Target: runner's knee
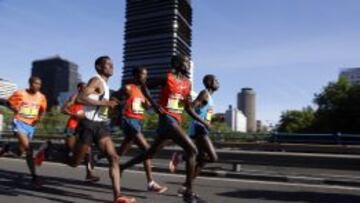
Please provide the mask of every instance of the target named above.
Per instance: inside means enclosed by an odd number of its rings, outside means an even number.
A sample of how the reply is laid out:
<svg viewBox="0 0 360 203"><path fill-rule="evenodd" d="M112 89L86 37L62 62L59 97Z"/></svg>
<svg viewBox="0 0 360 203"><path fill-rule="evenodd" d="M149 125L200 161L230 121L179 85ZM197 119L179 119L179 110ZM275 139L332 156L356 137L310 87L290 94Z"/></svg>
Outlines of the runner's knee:
<svg viewBox="0 0 360 203"><path fill-rule="evenodd" d="M209 155L209 162L217 162L218 158L218 155L215 153L211 153L213 154Z"/></svg>
<svg viewBox="0 0 360 203"><path fill-rule="evenodd" d="M197 157L198 153L198 152L197 148L193 146L189 146L186 151L186 155L185 157L189 159L195 159Z"/></svg>
<svg viewBox="0 0 360 203"><path fill-rule="evenodd" d="M108 157L110 163L113 164L119 164L120 160L119 156L115 153L113 154L109 154Z"/></svg>

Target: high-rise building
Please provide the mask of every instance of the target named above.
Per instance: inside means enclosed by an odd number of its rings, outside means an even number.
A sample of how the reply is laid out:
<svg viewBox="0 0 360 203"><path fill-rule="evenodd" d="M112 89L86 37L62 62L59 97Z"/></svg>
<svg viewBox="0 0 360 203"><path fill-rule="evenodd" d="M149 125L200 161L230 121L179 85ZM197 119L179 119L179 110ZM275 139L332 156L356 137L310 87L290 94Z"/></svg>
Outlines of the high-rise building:
<svg viewBox="0 0 360 203"><path fill-rule="evenodd" d="M157 77L165 75L171 68L171 57L179 53L191 58L191 35L192 15L191 0L127 0L126 7L125 39L124 52L124 63L123 76L122 80L123 84L131 78L133 68L140 66L144 66L148 69L149 79L150 81ZM152 92L157 93L158 89Z"/></svg>
<svg viewBox="0 0 360 203"><path fill-rule="evenodd" d="M256 132L256 95L255 91L251 88L242 88L241 92L238 94L237 103L238 109L241 110L246 117L247 119L247 132L251 132L252 133Z"/></svg>
<svg viewBox="0 0 360 203"><path fill-rule="evenodd" d="M360 67L355 67L357 68L348 68L344 69L340 72L339 77L343 77L347 78L350 82L350 83L355 84L360 84Z"/></svg>
<svg viewBox="0 0 360 203"><path fill-rule="evenodd" d="M52 107L59 104L58 99L60 93L65 92L72 92L76 90L77 83L81 81L78 71L78 66L74 63L58 56L45 59L37 60L32 63L32 76L36 76L40 77L42 81L42 85L41 92L45 94L48 102L48 111Z"/></svg>
<svg viewBox="0 0 360 203"><path fill-rule="evenodd" d="M225 113L225 120L227 124L232 130L232 131L239 132L246 132L247 130L247 124L246 118L242 112L236 108L234 108L230 105L228 110Z"/></svg>
<svg viewBox="0 0 360 203"><path fill-rule="evenodd" d="M11 82L12 81L5 80L0 78L0 99L6 100L6 99L14 93L17 89L17 85Z"/></svg>

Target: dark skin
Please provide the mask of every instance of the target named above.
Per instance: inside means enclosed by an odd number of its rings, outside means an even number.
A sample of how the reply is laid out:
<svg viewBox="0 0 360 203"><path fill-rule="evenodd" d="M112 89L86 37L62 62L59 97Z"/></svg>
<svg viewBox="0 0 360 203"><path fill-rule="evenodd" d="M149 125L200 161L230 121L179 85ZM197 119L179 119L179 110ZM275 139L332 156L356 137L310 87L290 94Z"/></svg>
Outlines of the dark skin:
<svg viewBox="0 0 360 203"><path fill-rule="evenodd" d="M78 87L78 93L71 96L65 103L62 109L63 113L72 117L74 117L80 120L84 118L84 114L80 114L72 112L69 108L75 103L78 96L81 93L85 90L86 86L86 84L82 84L82 85ZM94 166L91 162L90 151L91 153L91 147L89 147L88 152L88 156L86 156L86 179L90 179L97 180L98 178L93 174L93 170ZM76 141L76 137L74 136L66 136L65 140L65 144L68 151L73 152L74 152Z"/></svg>
<svg viewBox="0 0 360 203"><path fill-rule="evenodd" d="M121 168L124 170L147 159L152 158L157 152L163 148L165 143L169 140L173 140L175 143L183 148L186 154L186 192L192 193L192 182L195 175L195 170L197 151L196 147L187 134L181 127L179 123L173 123L167 134L158 134L155 139L149 150L142 154L136 157L124 164ZM189 97L184 101L185 105L185 109L188 114L195 120L201 123L209 129L210 125L200 118L195 112L189 94ZM181 65L175 68L174 74L177 79L181 80L188 79L189 71L189 63L190 62L186 61ZM149 91L146 85L142 83L142 90L145 96L151 103L154 109L160 116L164 116L164 110L160 108L158 104L154 102L150 95ZM148 84L148 88L162 87L166 86L167 78L159 78Z"/></svg>
<svg viewBox="0 0 360 203"><path fill-rule="evenodd" d="M34 181L35 181L37 177L36 172L35 166L33 160L33 150L30 144L30 141L27 135L23 134L19 132L15 132L15 134L18 140L19 146L19 156L23 154L24 153L26 153L26 161L29 169ZM29 83L29 88L26 90L29 94L34 95L40 91L42 83L40 79L36 79L30 82ZM36 125L36 123L42 119L45 113L45 109L40 109L39 111L39 115L34 125ZM8 106L14 113L15 114L17 114L19 110L17 107L11 106L9 103Z"/></svg>
<svg viewBox="0 0 360 203"><path fill-rule="evenodd" d="M195 135L194 141L199 151L199 154L197 159L196 170L195 174L194 179L199 175L202 169L205 165L206 163L210 163L214 162L218 159L216 153L215 148L209 136L205 135ZM193 107L196 109L208 104L210 95L211 95L219 88L219 84L218 79L214 78L206 82L205 86L207 91L204 90L200 92L200 93L193 103Z"/></svg>
<svg viewBox="0 0 360 203"><path fill-rule="evenodd" d="M100 139L97 146L100 150L107 158L109 162L109 174L112 182L112 186L113 190L114 200L122 196L120 190L120 176L119 161L119 157L116 152L114 144L110 136L105 136ZM88 96L91 94L98 94L100 95L104 93L104 89L102 83L97 77L93 77L89 82L83 92L78 95L77 101L86 105L99 106L103 106L113 108L119 104L115 101L103 100L99 101L91 99ZM98 73L106 82L112 76L113 72L113 62L109 59L105 59L100 65L96 67ZM75 148L74 154L74 158L72 161L72 166L76 166L80 164L84 158L88 151L89 145L77 142Z"/></svg>
<svg viewBox="0 0 360 203"><path fill-rule="evenodd" d="M126 154L130 148L133 141L141 150L145 151L147 150L151 147L150 146L146 140L145 137L142 132L138 132L137 134L131 135L126 135L118 151L119 156L122 156ZM128 98L130 93L130 87L126 84L125 87L121 88L119 91L115 93L114 97L112 97L112 100L117 100L120 104L124 104ZM140 89L142 84L146 82L147 78L147 71L146 69L142 69L135 75L132 83L136 85L137 85ZM153 180L152 176L151 165L151 161L152 160L148 159L144 161L144 166L148 183L149 183ZM146 99L145 101L144 106L147 110L150 106L150 104Z"/></svg>

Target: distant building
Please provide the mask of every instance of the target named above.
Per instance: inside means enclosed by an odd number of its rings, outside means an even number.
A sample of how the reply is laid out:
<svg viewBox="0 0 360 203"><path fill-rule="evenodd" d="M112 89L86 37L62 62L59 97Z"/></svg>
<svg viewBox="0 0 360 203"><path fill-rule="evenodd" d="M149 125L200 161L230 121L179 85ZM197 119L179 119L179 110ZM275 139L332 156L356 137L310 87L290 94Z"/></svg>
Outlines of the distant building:
<svg viewBox="0 0 360 203"><path fill-rule="evenodd" d="M18 89L17 85L7 80L1 79L0 80L0 99L6 100L7 98L13 94L13 92L14 92Z"/></svg>
<svg viewBox="0 0 360 203"><path fill-rule="evenodd" d="M69 99L71 95L75 93L75 91L73 92L60 92L58 98L57 97L58 104L59 106L63 106L68 99Z"/></svg>
<svg viewBox="0 0 360 203"><path fill-rule="evenodd" d="M261 120L257 120L256 122L256 126L257 132L260 132L261 131L263 127L262 122Z"/></svg>
<svg viewBox="0 0 360 203"><path fill-rule="evenodd" d="M255 91L251 88L242 88L241 92L238 94L237 101L237 108L242 111L242 113L246 116L247 120L247 132L251 132L252 133L256 132L256 95Z"/></svg>
<svg viewBox="0 0 360 203"><path fill-rule="evenodd" d="M192 13L191 0L127 0L126 3L125 41L124 48L124 63L122 83L126 83L131 78L132 70L138 66L144 66L148 69L149 81L155 78L165 76L165 74L171 70L171 57L176 54L181 53L191 59L192 29L191 31L192 21ZM155 97L159 93L159 89L152 91Z"/></svg>
<svg viewBox="0 0 360 203"><path fill-rule="evenodd" d="M81 81L80 76L78 72L78 65L72 62L57 56L49 58L34 61L32 65L32 76L36 76L40 77L42 81L42 85L41 92L44 93L48 101L48 111L52 107L59 104L58 98L62 92L72 92L76 90L77 83Z"/></svg>
<svg viewBox="0 0 360 203"><path fill-rule="evenodd" d="M232 130L232 131L239 132L247 132L247 124L246 126L247 121L246 117L244 115L241 111L236 108L232 108L231 104L225 114L225 120L227 124Z"/></svg>
<svg viewBox="0 0 360 203"><path fill-rule="evenodd" d="M360 84L360 67L357 67L353 68L348 68L344 69L340 72L339 77L343 77L347 78L350 82L350 83L355 84Z"/></svg>

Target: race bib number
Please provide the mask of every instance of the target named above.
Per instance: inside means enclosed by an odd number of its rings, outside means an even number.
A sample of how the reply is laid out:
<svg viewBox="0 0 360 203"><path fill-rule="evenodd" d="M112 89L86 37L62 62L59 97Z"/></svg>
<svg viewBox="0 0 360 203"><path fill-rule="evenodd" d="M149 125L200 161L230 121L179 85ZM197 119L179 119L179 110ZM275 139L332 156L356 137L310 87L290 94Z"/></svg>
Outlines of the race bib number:
<svg viewBox="0 0 360 203"><path fill-rule="evenodd" d="M100 117L104 119L108 118L109 110L109 108L107 107L100 107L99 112L99 117Z"/></svg>
<svg viewBox="0 0 360 203"><path fill-rule="evenodd" d="M210 122L212 119L214 112L215 111L211 108L209 108L207 113L206 116L206 120Z"/></svg>
<svg viewBox="0 0 360 203"><path fill-rule="evenodd" d="M19 114L25 118L37 118L39 113L39 107L36 105L28 104L26 104L22 106L21 107L19 111Z"/></svg>
<svg viewBox="0 0 360 203"><path fill-rule="evenodd" d="M143 100L140 98L134 98L133 102L132 103L132 111L136 114L144 114Z"/></svg>
<svg viewBox="0 0 360 203"><path fill-rule="evenodd" d="M178 94L174 94L169 97L167 107L169 111L175 113L179 113L179 114L183 112L184 108L183 98L182 95Z"/></svg>

